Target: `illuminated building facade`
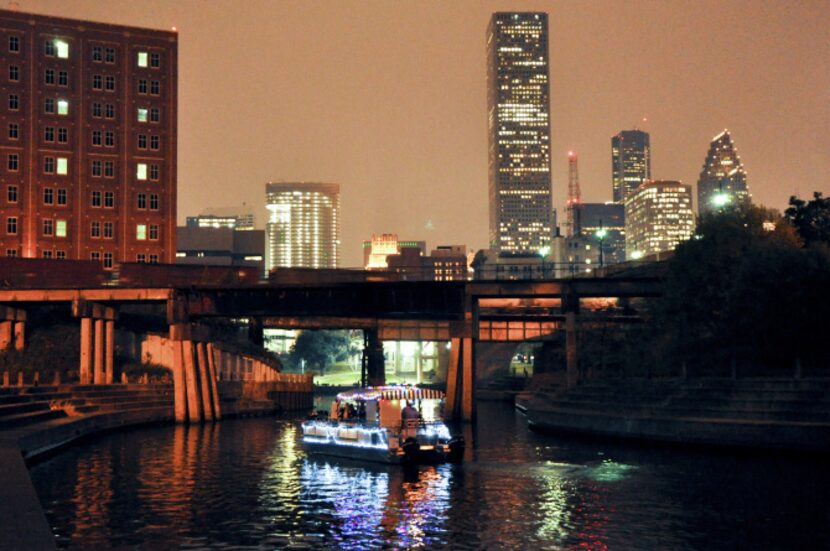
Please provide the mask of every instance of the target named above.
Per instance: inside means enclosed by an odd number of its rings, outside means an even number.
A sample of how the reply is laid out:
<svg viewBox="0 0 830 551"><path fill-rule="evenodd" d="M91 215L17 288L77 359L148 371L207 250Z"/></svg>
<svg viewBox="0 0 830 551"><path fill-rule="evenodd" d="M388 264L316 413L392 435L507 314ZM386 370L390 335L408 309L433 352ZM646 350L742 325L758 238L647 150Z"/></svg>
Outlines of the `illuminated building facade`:
<svg viewBox="0 0 830 551"><path fill-rule="evenodd" d="M209 228L228 228L240 231L255 230L253 214L226 215L206 214L202 214L197 216L187 216L186 221L186 227Z"/></svg>
<svg viewBox="0 0 830 551"><path fill-rule="evenodd" d="M489 235L491 248L502 254L518 254L535 253L550 245L554 225L551 194L548 47L548 22L546 13L494 13L489 24L487 45L488 53L489 197Z"/></svg>
<svg viewBox="0 0 830 551"><path fill-rule="evenodd" d="M266 227L266 271L278 267L335 268L339 267L340 225L340 189L338 184L324 183L280 183L266 183L266 207L268 211L268 221Z"/></svg>
<svg viewBox="0 0 830 551"><path fill-rule="evenodd" d="M371 241L363 241L363 251L364 269L369 270L387 269L388 265L387 258L391 255L401 254L403 249L417 249L417 256L421 256L426 254L426 241L399 241L397 234L382 234L378 235L372 235Z"/></svg>
<svg viewBox="0 0 830 551"><path fill-rule="evenodd" d="M177 89L177 33L0 10L0 220L0 255L100 261L107 270L119 262L174 262L176 247Z"/></svg>
<svg viewBox="0 0 830 551"><path fill-rule="evenodd" d="M694 231L694 217L692 202L691 186L675 181L654 180L645 182L625 199L625 227L626 259L633 260L655 253L673 250L678 244L691 238Z"/></svg>
<svg viewBox="0 0 830 551"><path fill-rule="evenodd" d="M650 137L648 133L638 130L622 131L612 138L612 181L613 201L622 204L627 196L636 189L645 181L651 179L651 168Z"/></svg>
<svg viewBox="0 0 830 551"><path fill-rule="evenodd" d="M724 131L712 139L698 182L698 211L701 215L727 205L749 204L751 197L748 191L746 173L728 130Z"/></svg>

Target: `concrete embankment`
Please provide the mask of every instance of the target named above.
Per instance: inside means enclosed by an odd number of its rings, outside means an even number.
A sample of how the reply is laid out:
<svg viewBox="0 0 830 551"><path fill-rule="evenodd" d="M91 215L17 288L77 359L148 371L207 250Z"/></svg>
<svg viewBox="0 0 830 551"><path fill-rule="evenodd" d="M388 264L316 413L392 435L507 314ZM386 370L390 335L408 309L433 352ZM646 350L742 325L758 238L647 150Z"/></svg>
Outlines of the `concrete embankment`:
<svg viewBox="0 0 830 551"><path fill-rule="evenodd" d="M517 408L525 409L530 427L547 431L580 433L632 439L659 441L677 444L759 448L800 451L830 452L830 379L705 379L682 381L621 380L587 383L566 391L526 393L517 397Z"/></svg>

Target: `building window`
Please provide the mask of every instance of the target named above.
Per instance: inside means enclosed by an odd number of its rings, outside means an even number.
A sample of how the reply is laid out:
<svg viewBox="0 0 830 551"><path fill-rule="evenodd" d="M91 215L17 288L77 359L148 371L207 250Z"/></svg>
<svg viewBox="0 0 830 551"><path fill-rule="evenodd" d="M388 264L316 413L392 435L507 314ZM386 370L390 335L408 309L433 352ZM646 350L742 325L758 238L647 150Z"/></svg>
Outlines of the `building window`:
<svg viewBox="0 0 830 551"><path fill-rule="evenodd" d="M97 130L93 130L95 131L92 131L92 145L95 146L101 146L102 144L102 132Z"/></svg>
<svg viewBox="0 0 830 551"><path fill-rule="evenodd" d="M104 177L109 178L113 178L114 176L114 162L112 161L105 161L104 164Z"/></svg>
<svg viewBox="0 0 830 551"><path fill-rule="evenodd" d="M54 57L56 54L56 49L55 40L50 39L45 41L44 46L44 55L51 57Z"/></svg>
<svg viewBox="0 0 830 551"><path fill-rule="evenodd" d="M65 188L61 188L57 190L57 205L63 206L67 205L67 191Z"/></svg>
<svg viewBox="0 0 830 551"><path fill-rule="evenodd" d="M106 269L111 269L113 266L113 253L109 252L105 252L103 256L103 267Z"/></svg>
<svg viewBox="0 0 830 551"><path fill-rule="evenodd" d="M60 157L55 160L57 161L56 166L56 173L59 175L68 175L68 159Z"/></svg>
<svg viewBox="0 0 830 551"><path fill-rule="evenodd" d="M153 264L155 264L159 262L159 258L157 254L150 254L149 257L149 262Z"/></svg>
<svg viewBox="0 0 830 551"><path fill-rule="evenodd" d="M114 104L106 104L105 115L106 119L114 119L115 117L115 109Z"/></svg>
<svg viewBox="0 0 830 551"><path fill-rule="evenodd" d="M57 139L58 143L62 143L64 144L68 143L68 128L64 127L59 127L58 130L57 135Z"/></svg>
<svg viewBox="0 0 830 551"><path fill-rule="evenodd" d="M58 74L58 86L62 86L64 87L68 86L68 84L69 76L67 71L60 71Z"/></svg>
<svg viewBox="0 0 830 551"><path fill-rule="evenodd" d="M101 192L99 191L92 191L91 194L91 206L94 207L101 207Z"/></svg>
<svg viewBox="0 0 830 551"><path fill-rule="evenodd" d="M51 174L55 172L55 157L45 157L44 159L43 172L47 174Z"/></svg>
<svg viewBox="0 0 830 551"><path fill-rule="evenodd" d="M92 251L90 254L90 259L93 260L100 260L101 256L99 251Z"/></svg>
<svg viewBox="0 0 830 551"><path fill-rule="evenodd" d="M98 118L102 117L102 104L100 103L93 103L92 106L92 116L96 118Z"/></svg>
<svg viewBox="0 0 830 551"><path fill-rule="evenodd" d="M159 165L155 164L151 164L149 168L149 179L154 181L158 181L159 179L160 174Z"/></svg>
<svg viewBox="0 0 830 551"><path fill-rule="evenodd" d="M8 106L9 110L13 111L17 111L19 108L19 96L16 94L10 94L8 98Z"/></svg>
<svg viewBox="0 0 830 551"><path fill-rule="evenodd" d="M159 122L160 120L160 110L157 108L151 108L149 114L150 123L151 122Z"/></svg>
<svg viewBox="0 0 830 551"><path fill-rule="evenodd" d="M102 173L102 161L98 160L93 160L91 163L91 175L94 177L101 177Z"/></svg>
<svg viewBox="0 0 830 551"><path fill-rule="evenodd" d="M159 68L160 66L160 54L156 53L151 53L150 56L150 67L155 68Z"/></svg>
<svg viewBox="0 0 830 551"><path fill-rule="evenodd" d="M93 62L101 62L102 60L102 48L99 46L94 46L91 51L92 59Z"/></svg>
<svg viewBox="0 0 830 551"><path fill-rule="evenodd" d="M17 217L7 217L6 233L10 235L17 235L17 230L18 223Z"/></svg>
<svg viewBox="0 0 830 551"><path fill-rule="evenodd" d="M159 136L155 135L151 135L150 138L150 149L153 150L159 150L160 146L160 140Z"/></svg>
<svg viewBox="0 0 830 551"><path fill-rule="evenodd" d="M116 81L115 76L106 76L105 83L105 89L108 91L115 91L116 87Z"/></svg>
<svg viewBox="0 0 830 551"><path fill-rule="evenodd" d="M8 123L8 140L19 140L19 125L16 123Z"/></svg>
<svg viewBox="0 0 830 551"><path fill-rule="evenodd" d="M51 57L56 57L66 59L69 57L69 45L66 41L59 39L50 39L45 41L44 46L44 55Z"/></svg>
<svg viewBox="0 0 830 551"><path fill-rule="evenodd" d="M55 237L67 237L67 220L57 219L55 226Z"/></svg>
<svg viewBox="0 0 830 551"><path fill-rule="evenodd" d="M7 166L8 170L14 172L18 171L19 167L19 155L15 153L13 154L9 154L7 160Z"/></svg>
<svg viewBox="0 0 830 551"><path fill-rule="evenodd" d="M146 255L142 253L140 253L136 255L136 262L141 263L145 263L146 261Z"/></svg>
<svg viewBox="0 0 830 551"><path fill-rule="evenodd" d="M139 122L143 123L148 121L148 109L144 108L138 108L137 111L137 122Z"/></svg>
<svg viewBox="0 0 830 551"><path fill-rule="evenodd" d="M54 223L52 219L42 219L42 232L44 236L52 236L54 233Z"/></svg>
<svg viewBox="0 0 830 551"><path fill-rule="evenodd" d="M106 63L115 63L116 61L116 50L113 48L106 48L105 53L105 59Z"/></svg>
<svg viewBox="0 0 830 551"><path fill-rule="evenodd" d="M20 77L19 66L15 65L9 65L8 69L9 73L9 80L13 82L18 82Z"/></svg>
<svg viewBox="0 0 830 551"><path fill-rule="evenodd" d="M147 180L147 163L137 163L136 176L137 180Z"/></svg>
<svg viewBox="0 0 830 551"><path fill-rule="evenodd" d="M114 147L115 145L115 135L113 131L109 131L105 132L105 146L108 147Z"/></svg>
<svg viewBox="0 0 830 551"><path fill-rule="evenodd" d="M101 238L101 226L100 222L96 221L92 221L90 228L90 238Z"/></svg>
<svg viewBox="0 0 830 551"><path fill-rule="evenodd" d="M146 149L147 147L147 136L143 134L139 134L138 137L137 141L137 145L138 149Z"/></svg>
<svg viewBox="0 0 830 551"><path fill-rule="evenodd" d="M159 198L158 194L150 194L149 201L149 206L150 210L156 211L159 210Z"/></svg>
<svg viewBox="0 0 830 551"><path fill-rule="evenodd" d="M92 78L92 89L95 90L102 90L103 86L103 78L101 74L94 74Z"/></svg>
<svg viewBox="0 0 830 551"><path fill-rule="evenodd" d="M148 236L150 240L158 240L159 238L159 226L156 224L150 224L149 227Z"/></svg>
<svg viewBox="0 0 830 551"><path fill-rule="evenodd" d="M66 259L66 251L62 250L58 250L57 252L56 250L56 259L57 259L61 260Z"/></svg>
<svg viewBox="0 0 830 551"><path fill-rule="evenodd" d="M9 52L17 53L20 52L20 40L18 36L9 36L9 44L8 48Z"/></svg>
<svg viewBox="0 0 830 551"><path fill-rule="evenodd" d="M146 94L147 92L147 80L145 79L139 79L138 81L137 92L140 94Z"/></svg>
<svg viewBox="0 0 830 551"><path fill-rule="evenodd" d="M6 249L6 256L9 257L17 257L17 250L15 249Z"/></svg>
<svg viewBox="0 0 830 551"><path fill-rule="evenodd" d="M114 208L114 192L108 191L104 193L104 208Z"/></svg>
<svg viewBox="0 0 830 551"><path fill-rule="evenodd" d="M57 115L65 116L69 114L69 102L66 100L57 100Z"/></svg>
<svg viewBox="0 0 830 551"><path fill-rule="evenodd" d="M43 250L42 253L42 258L47 259L51 259L52 257L52 251L50 250Z"/></svg>
<svg viewBox="0 0 830 551"><path fill-rule="evenodd" d="M146 194L144 193L141 193L137 194L137 209L146 209L147 204L146 199Z"/></svg>
<svg viewBox="0 0 830 551"><path fill-rule="evenodd" d="M137 224L136 227L136 239L139 240L146 240L147 238L147 226L144 224Z"/></svg>
<svg viewBox="0 0 830 551"><path fill-rule="evenodd" d="M55 83L55 71L52 69L46 69L44 73L44 80L45 84L50 85L54 85Z"/></svg>
<svg viewBox="0 0 830 551"><path fill-rule="evenodd" d="M106 239L112 239L114 235L114 224L111 222L104 222L103 227L103 237Z"/></svg>
<svg viewBox="0 0 830 551"><path fill-rule="evenodd" d="M147 67L148 65L148 53L146 52L138 52L137 55L137 63L138 67Z"/></svg>
<svg viewBox="0 0 830 551"><path fill-rule="evenodd" d="M52 205L54 201L54 190L51 188L43 188L43 203L46 205Z"/></svg>
<svg viewBox="0 0 830 551"><path fill-rule="evenodd" d="M15 185L9 185L7 191L7 201L10 203L17 203L18 199L18 187Z"/></svg>
<svg viewBox="0 0 830 551"><path fill-rule="evenodd" d="M47 114L54 114L55 112L55 102L54 98L46 98L44 101L44 112Z"/></svg>
<svg viewBox="0 0 830 551"><path fill-rule="evenodd" d="M46 126L48 127L44 127L44 141L47 142L54 142L55 138L55 129L54 127Z"/></svg>
<svg viewBox="0 0 830 551"><path fill-rule="evenodd" d="M151 95L159 95L160 93L160 82L156 80L152 80L154 81L151 81L150 92Z"/></svg>

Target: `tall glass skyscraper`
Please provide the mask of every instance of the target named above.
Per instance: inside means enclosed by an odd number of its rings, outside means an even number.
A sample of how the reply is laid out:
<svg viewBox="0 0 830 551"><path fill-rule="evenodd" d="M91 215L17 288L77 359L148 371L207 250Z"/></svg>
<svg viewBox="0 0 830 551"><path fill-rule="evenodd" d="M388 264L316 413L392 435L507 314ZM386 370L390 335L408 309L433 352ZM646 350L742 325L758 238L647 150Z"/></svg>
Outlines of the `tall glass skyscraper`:
<svg viewBox="0 0 830 551"><path fill-rule="evenodd" d="M749 204L751 196L748 191L746 173L728 130L724 131L713 138L702 169L698 183L698 211L701 215L721 207L731 204Z"/></svg>
<svg viewBox="0 0 830 551"><path fill-rule="evenodd" d="M490 246L501 253L514 254L535 253L549 246L554 225L551 194L549 101L548 34L547 13L494 13L488 28L489 188L489 220Z"/></svg>
<svg viewBox="0 0 830 551"><path fill-rule="evenodd" d="M654 253L673 250L682 242L691 238L694 232L694 219L691 186L677 181L660 181L646 181L625 198L625 237L626 259L635 260Z"/></svg>
<svg viewBox="0 0 830 551"><path fill-rule="evenodd" d="M266 188L266 207L268 211L268 221L266 227L266 270L282 267L337 268L339 264L339 223L339 185L326 183L267 183Z"/></svg>
<svg viewBox="0 0 830 551"><path fill-rule="evenodd" d="M613 199L614 203L623 203L626 197L635 190L645 181L651 179L651 167L650 138L648 133L638 130L622 131L612 138L612 177Z"/></svg>

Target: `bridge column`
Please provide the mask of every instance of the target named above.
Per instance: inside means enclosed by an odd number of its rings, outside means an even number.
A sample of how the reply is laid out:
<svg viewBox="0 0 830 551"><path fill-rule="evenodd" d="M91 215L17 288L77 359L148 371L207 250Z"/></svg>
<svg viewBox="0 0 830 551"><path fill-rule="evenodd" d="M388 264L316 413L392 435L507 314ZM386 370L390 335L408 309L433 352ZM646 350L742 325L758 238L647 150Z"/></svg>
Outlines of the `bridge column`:
<svg viewBox="0 0 830 551"><path fill-rule="evenodd" d="M264 346L263 320L259 317L249 317L248 334L249 340L254 344L260 347Z"/></svg>
<svg viewBox="0 0 830 551"><path fill-rule="evenodd" d="M93 381L94 384L104 384L104 321L101 319L94 319L94 358Z"/></svg>
<svg viewBox="0 0 830 551"><path fill-rule="evenodd" d="M4 306L0 306L0 351L10 350L13 346L15 350L23 350L25 346L25 332L26 312L20 309Z"/></svg>
<svg viewBox="0 0 830 551"><path fill-rule="evenodd" d="M381 386L385 384L385 367L382 341L379 338L379 332L376 327L371 329L364 329L364 339L363 362L365 366L365 386Z"/></svg>
<svg viewBox="0 0 830 551"><path fill-rule="evenodd" d="M206 349L208 372L208 376L211 388L212 408L215 422L221 420L221 414L219 397L218 393L217 374L215 363L215 351L212 343L208 343Z"/></svg>
<svg viewBox="0 0 830 551"><path fill-rule="evenodd" d="M14 322L6 320L7 321L0 321L0 350L6 351L10 349L12 345L13 325Z"/></svg>
<svg viewBox="0 0 830 551"><path fill-rule="evenodd" d="M114 320L109 319L105 321L105 341L104 345L105 349L105 359L104 363L105 379L105 384L113 384L114 380L114 365L115 343L115 333Z"/></svg>
<svg viewBox="0 0 830 551"><path fill-rule="evenodd" d="M79 370L81 384L111 384L113 380L114 358L114 322L117 316L117 311L113 308L104 305L83 300L75 300L72 304L72 315L77 318L81 318L81 324Z"/></svg>
<svg viewBox="0 0 830 551"><path fill-rule="evenodd" d="M91 317L81 317L80 344L80 355L79 376L81 384L92 384L92 343L93 321Z"/></svg>
<svg viewBox="0 0 830 551"><path fill-rule="evenodd" d="M209 371L206 347L205 343L199 342L196 346L199 371L199 375L201 387L202 408L204 412L205 421L214 422L212 391L211 382L209 376Z"/></svg>
<svg viewBox="0 0 830 551"><path fill-rule="evenodd" d="M475 363L475 340L470 337L451 338L450 359L448 369L447 388L445 406L445 417L452 419L459 419L466 422L475 420L475 381L474 377Z"/></svg>
<svg viewBox="0 0 830 551"><path fill-rule="evenodd" d="M18 351L22 351L25 347L25 321L19 320L14 322L14 348Z"/></svg>

